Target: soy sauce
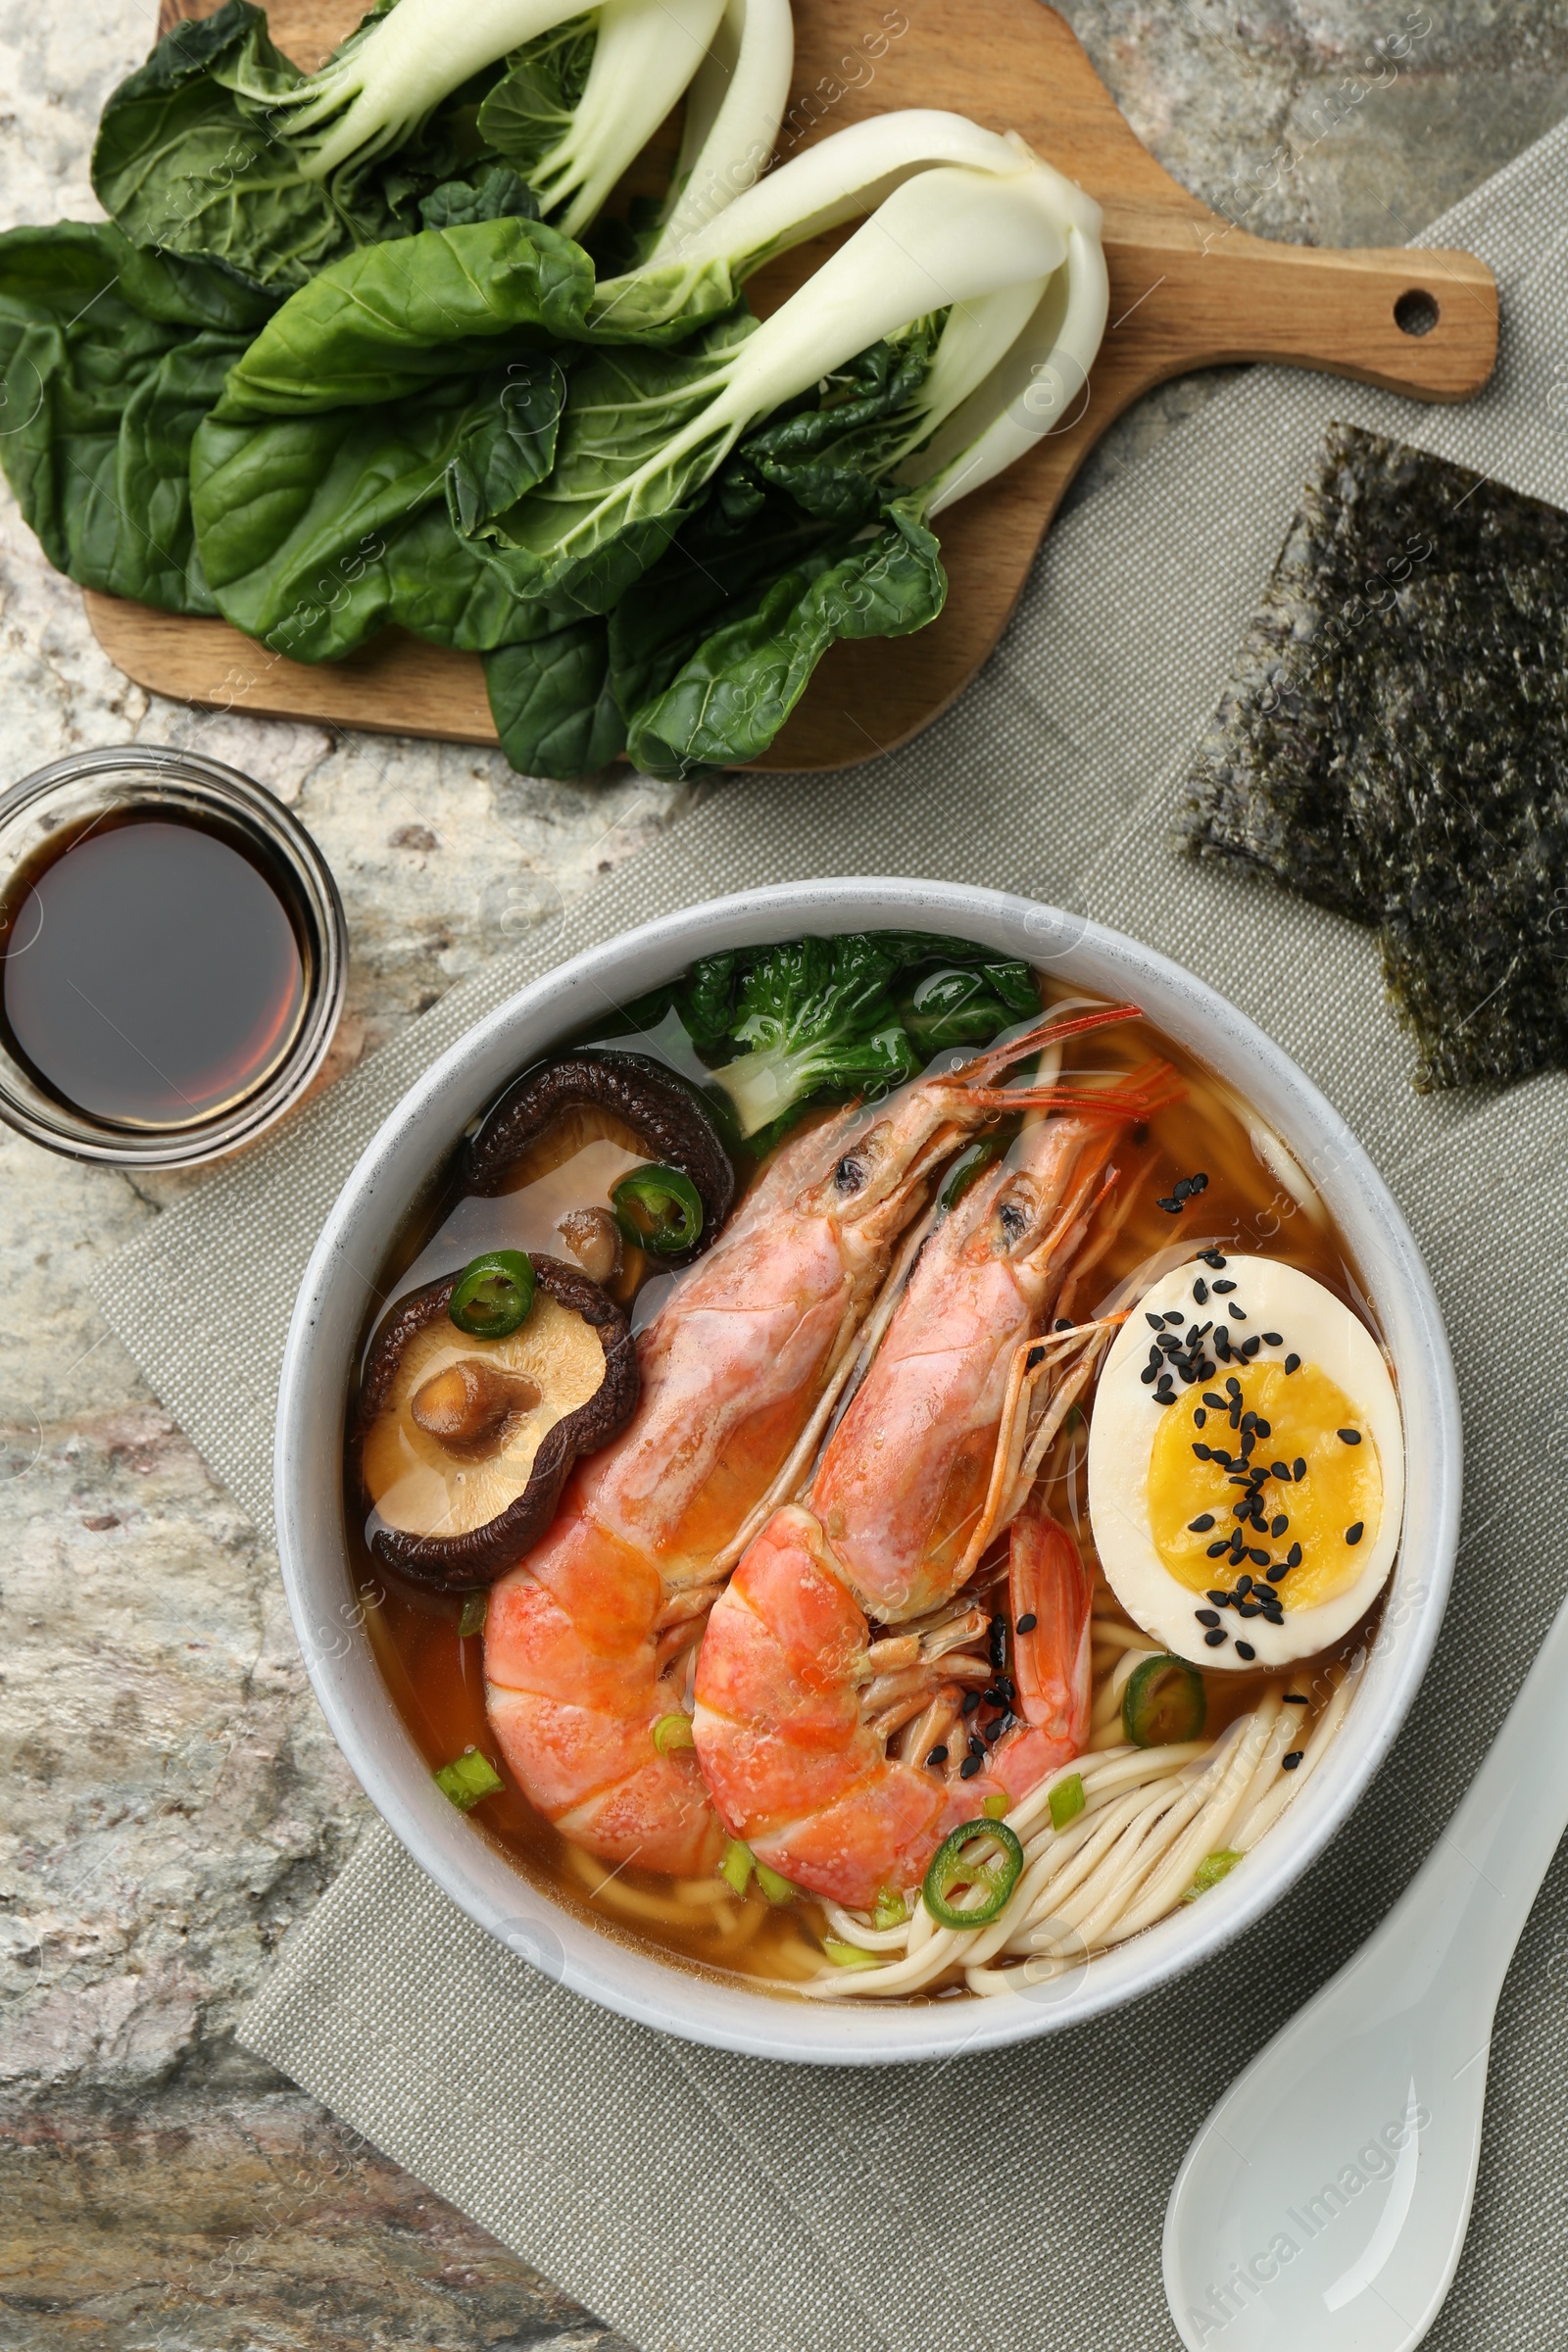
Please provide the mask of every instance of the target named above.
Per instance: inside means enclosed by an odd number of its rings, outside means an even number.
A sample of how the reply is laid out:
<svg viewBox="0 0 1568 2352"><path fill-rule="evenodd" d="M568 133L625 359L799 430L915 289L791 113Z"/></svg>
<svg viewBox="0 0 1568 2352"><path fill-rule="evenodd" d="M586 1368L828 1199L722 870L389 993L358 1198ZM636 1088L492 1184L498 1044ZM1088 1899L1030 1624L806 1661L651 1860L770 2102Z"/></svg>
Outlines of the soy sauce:
<svg viewBox="0 0 1568 2352"><path fill-rule="evenodd" d="M252 1094L286 1055L305 1011L309 976L305 951L282 887L238 831L168 807L123 808L53 834L14 875L0 904L0 1042L39 1088L69 1109L108 1125L135 1128L186 1127Z"/></svg>

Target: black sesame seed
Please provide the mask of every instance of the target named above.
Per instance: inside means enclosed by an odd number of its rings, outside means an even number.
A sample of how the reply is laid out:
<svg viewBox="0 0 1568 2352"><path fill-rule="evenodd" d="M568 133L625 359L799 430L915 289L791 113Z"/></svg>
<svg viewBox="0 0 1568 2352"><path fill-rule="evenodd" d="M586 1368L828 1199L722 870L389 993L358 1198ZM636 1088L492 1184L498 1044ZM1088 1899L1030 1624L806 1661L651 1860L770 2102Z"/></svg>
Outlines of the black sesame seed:
<svg viewBox="0 0 1568 2352"><path fill-rule="evenodd" d="M1224 1256L1216 1250L1204 1250L1198 1253L1201 1261L1214 1270L1222 1269L1226 1263Z"/></svg>
<svg viewBox="0 0 1568 2352"><path fill-rule="evenodd" d="M1279 1583L1289 1572L1287 1565L1283 1563L1274 1563L1267 1572L1268 1578L1271 1585Z"/></svg>
<svg viewBox="0 0 1568 2352"><path fill-rule="evenodd" d="M1230 1396L1239 1400L1242 1396L1241 1385L1238 1379L1233 1375L1227 1377L1225 1385L1227 1393Z"/></svg>
<svg viewBox="0 0 1568 2352"><path fill-rule="evenodd" d="M1310 1703L1308 1696L1301 1694L1287 1693L1284 1697L1284 1703L1304 1706Z"/></svg>
<svg viewBox="0 0 1568 2352"><path fill-rule="evenodd" d="M1164 1318L1162 1314L1146 1311L1146 1321L1152 1329L1157 1332L1162 1331Z"/></svg>
<svg viewBox="0 0 1568 2352"><path fill-rule="evenodd" d="M1222 1540L1206 1546L1206 1556L1211 1559L1217 1558L1229 1549L1228 1540Z"/></svg>
<svg viewBox="0 0 1568 2352"><path fill-rule="evenodd" d="M1207 1173L1201 1171L1197 1173L1189 1180L1190 1192L1194 1195L1200 1194L1207 1189L1209 1179Z"/></svg>
<svg viewBox="0 0 1568 2352"><path fill-rule="evenodd" d="M1179 1214L1185 1206L1185 1200L1174 1198L1156 1197L1156 1205L1163 1211L1172 1215Z"/></svg>
<svg viewBox="0 0 1568 2352"><path fill-rule="evenodd" d="M1270 1473L1274 1479L1282 1483L1292 1483L1292 1472L1290 1466L1280 1461L1275 1461L1270 1466Z"/></svg>
<svg viewBox="0 0 1568 2352"><path fill-rule="evenodd" d="M959 1765L959 1777L966 1781L973 1778L982 1769L983 1753L981 1757L970 1755L966 1756Z"/></svg>
<svg viewBox="0 0 1568 2352"><path fill-rule="evenodd" d="M1017 1620L1016 1632L1020 1635L1025 1635L1035 1630L1038 1622L1037 1614L1033 1612L1027 1612Z"/></svg>
<svg viewBox="0 0 1568 2352"><path fill-rule="evenodd" d="M1232 1280L1217 1281L1211 1286L1213 1291L1217 1295L1227 1295L1235 1292L1237 1284Z"/></svg>
<svg viewBox="0 0 1568 2352"><path fill-rule="evenodd" d="M1272 1424L1264 1418L1258 1418L1255 1424L1257 1435L1262 1439L1268 1439L1272 1434Z"/></svg>
<svg viewBox="0 0 1568 2352"><path fill-rule="evenodd" d="M1207 1646L1216 1647L1223 1645L1229 1637L1223 1628L1217 1627L1204 1633L1204 1642Z"/></svg>
<svg viewBox="0 0 1568 2352"><path fill-rule="evenodd" d="M1226 1409L1229 1399L1215 1392L1205 1391L1203 1397L1203 1404L1219 1409Z"/></svg>
<svg viewBox="0 0 1568 2352"><path fill-rule="evenodd" d="M1364 1523L1356 1522L1347 1530L1345 1540L1348 1545L1354 1546L1360 1544L1364 1531Z"/></svg>
<svg viewBox="0 0 1568 2352"><path fill-rule="evenodd" d="M1264 1332L1262 1337L1265 1344L1276 1347L1282 1345L1282 1335L1276 1332Z"/></svg>
<svg viewBox="0 0 1568 2352"><path fill-rule="evenodd" d="M966 1692L961 1703L961 1714L966 1717L973 1715L980 1703L978 1692L971 1690Z"/></svg>
<svg viewBox="0 0 1568 2352"><path fill-rule="evenodd" d="M1200 1407L1195 1409L1193 1416L1193 1425L1200 1430L1206 1426L1206 1411Z"/></svg>
<svg viewBox="0 0 1568 2352"><path fill-rule="evenodd" d="M1200 1442L1194 1442L1192 1449L1196 1457L1200 1460L1208 1460L1212 1458L1211 1450L1206 1444Z"/></svg>
<svg viewBox="0 0 1568 2352"><path fill-rule="evenodd" d="M1265 1568L1270 1564L1267 1550L1254 1546L1250 1548L1247 1555L1253 1565Z"/></svg>
<svg viewBox="0 0 1568 2352"><path fill-rule="evenodd" d="M1301 1359L1298 1354L1291 1353L1285 1357L1284 1370L1287 1375L1294 1374L1299 1367Z"/></svg>
<svg viewBox="0 0 1568 2352"><path fill-rule="evenodd" d="M984 1726L982 1737L986 1743L993 1744L1002 1735L1007 1718L1000 1717Z"/></svg>
<svg viewBox="0 0 1568 2352"><path fill-rule="evenodd" d="M1233 1602L1233 1606L1242 1617L1249 1619L1264 1614L1261 1604L1250 1599Z"/></svg>
<svg viewBox="0 0 1568 2352"><path fill-rule="evenodd" d="M1207 1303L1208 1290L1206 1283L1200 1277L1195 1280L1193 1291L1193 1296L1199 1306Z"/></svg>
<svg viewBox="0 0 1568 2352"><path fill-rule="evenodd" d="M1147 1386L1152 1384L1156 1378L1156 1371L1154 1366L1145 1366L1140 1373L1141 1382Z"/></svg>
<svg viewBox="0 0 1568 2352"><path fill-rule="evenodd" d="M1228 1305L1227 1311L1231 1318L1238 1321L1247 1319L1246 1310L1233 1300Z"/></svg>
<svg viewBox="0 0 1568 2352"><path fill-rule="evenodd" d="M1275 1516L1269 1524L1269 1533L1272 1539L1277 1540L1287 1531L1289 1524L1288 1515L1281 1513Z"/></svg>
<svg viewBox="0 0 1568 2352"><path fill-rule="evenodd" d="M1198 1366L1199 1377L1205 1379L1211 1379L1215 1376L1216 1367L1213 1359L1205 1355L1200 1362Z"/></svg>
<svg viewBox="0 0 1568 2352"><path fill-rule="evenodd" d="M1252 1581L1250 1575L1244 1574L1237 1581L1235 1590L1238 1596L1246 1596L1250 1592L1252 1586Z"/></svg>
<svg viewBox="0 0 1568 2352"><path fill-rule="evenodd" d="M1289 1570L1300 1566L1302 1555L1300 1544L1293 1544L1287 1557L1286 1565Z"/></svg>
<svg viewBox="0 0 1568 2352"><path fill-rule="evenodd" d="M1217 1607L1222 1608L1230 1605L1232 1596L1229 1592L1222 1590L1209 1590L1205 1597Z"/></svg>
<svg viewBox="0 0 1568 2352"><path fill-rule="evenodd" d="M1361 1444L1361 1433L1354 1429L1341 1429L1337 1433L1343 1443L1348 1446L1354 1446Z"/></svg>
<svg viewBox="0 0 1568 2352"><path fill-rule="evenodd" d="M926 1767L931 1768L941 1767L948 1761L949 1751L946 1745L939 1744L930 1750L925 1759Z"/></svg>
<svg viewBox="0 0 1568 2352"><path fill-rule="evenodd" d="M971 1758L984 1758L984 1741L971 1734L968 1742L968 1752Z"/></svg>
<svg viewBox="0 0 1568 2352"><path fill-rule="evenodd" d="M1206 1534L1212 1529L1215 1523L1214 1516L1208 1513L1204 1513L1189 1524L1189 1532Z"/></svg>
<svg viewBox="0 0 1568 2352"><path fill-rule="evenodd" d="M1250 1663L1255 1659L1256 1653L1252 1644L1247 1642L1238 1640L1236 1646L1237 1655Z"/></svg>
<svg viewBox="0 0 1568 2352"><path fill-rule="evenodd" d="M1218 1624L1219 1620L1217 1612L1210 1608L1202 1608L1195 1611L1195 1617L1199 1623L1208 1627L1212 1627Z"/></svg>
<svg viewBox="0 0 1568 2352"><path fill-rule="evenodd" d="M1287 1753L1282 1759L1282 1767L1286 1770L1293 1771L1297 1769L1302 1760L1303 1751L1298 1750Z"/></svg>
<svg viewBox="0 0 1568 2352"><path fill-rule="evenodd" d="M1241 1352L1244 1357L1250 1359L1257 1352L1260 1343L1255 1334L1242 1344Z"/></svg>
<svg viewBox="0 0 1568 2352"><path fill-rule="evenodd" d="M1293 1465L1292 1474L1295 1481L1299 1482L1304 1480L1307 1466L1303 1457L1296 1457Z"/></svg>

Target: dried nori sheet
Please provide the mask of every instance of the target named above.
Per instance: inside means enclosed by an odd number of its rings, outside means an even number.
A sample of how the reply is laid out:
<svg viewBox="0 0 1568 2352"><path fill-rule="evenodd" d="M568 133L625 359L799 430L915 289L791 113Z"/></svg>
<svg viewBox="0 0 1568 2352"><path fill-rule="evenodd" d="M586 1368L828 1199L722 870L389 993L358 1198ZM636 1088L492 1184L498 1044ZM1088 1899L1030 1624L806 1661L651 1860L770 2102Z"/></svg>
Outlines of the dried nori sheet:
<svg viewBox="0 0 1568 2352"><path fill-rule="evenodd" d="M1421 1048L1416 1083L1423 1087L1513 1079L1568 1059L1568 632L1562 585L1568 574L1568 515L1445 462L1351 426L1334 425L1189 782L1187 835L1196 852L1256 868L1332 910L1379 929L1391 995Z"/></svg>

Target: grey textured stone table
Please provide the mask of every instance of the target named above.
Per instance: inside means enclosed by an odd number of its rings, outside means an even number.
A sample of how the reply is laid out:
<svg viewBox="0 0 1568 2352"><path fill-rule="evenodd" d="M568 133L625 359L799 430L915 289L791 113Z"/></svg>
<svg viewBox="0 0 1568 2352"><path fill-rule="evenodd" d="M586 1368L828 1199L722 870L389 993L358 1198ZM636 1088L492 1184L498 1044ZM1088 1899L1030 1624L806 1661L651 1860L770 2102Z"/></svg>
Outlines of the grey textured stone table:
<svg viewBox="0 0 1568 2352"><path fill-rule="evenodd" d="M324 1886L356 1836L364 1803L321 1727L294 1649L272 1559L162 1410L91 1304L86 1276L194 1179L138 1182L56 1160L8 1136L0 1156L0 2344L134 2352L413 2344L429 2348L610 2345L600 2325L234 2045L233 2022L276 1940ZM7 496L0 500L0 782L84 745L190 740L265 779L295 807L332 860L348 907L354 966L335 1068L370 1050L502 943L619 863L682 808L683 793L624 774L580 788L530 782L472 751L190 714L134 690L105 663L73 590L49 572ZM1329 243L1396 244L1568 111L1568 1L1226 2L1078 0L1065 10L1136 128L1173 172L1219 210L1267 234ZM93 215L85 163L101 99L149 45L153 11L126 1L43 12L5 0L0 32L0 225ZM1103 445L1080 497L1205 396L1195 378L1147 403ZM1394 81L1349 104L1345 80L1375 46L1403 32L1412 45Z"/></svg>

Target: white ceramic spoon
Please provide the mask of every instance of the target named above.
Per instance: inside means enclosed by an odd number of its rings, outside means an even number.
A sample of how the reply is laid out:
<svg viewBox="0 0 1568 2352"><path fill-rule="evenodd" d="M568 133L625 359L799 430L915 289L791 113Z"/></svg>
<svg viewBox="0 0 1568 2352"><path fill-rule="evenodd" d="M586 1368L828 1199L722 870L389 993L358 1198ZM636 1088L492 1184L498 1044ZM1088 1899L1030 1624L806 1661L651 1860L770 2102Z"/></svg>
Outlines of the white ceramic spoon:
<svg viewBox="0 0 1568 2352"><path fill-rule="evenodd" d="M1462 2249L1475 2186L1492 2023L1505 1970L1568 1817L1568 1604L1564 1604L1482 1769L1420 1873L1367 1944L1264 2050L1214 2109L1187 2154L1167 2207L1163 2255L1166 2295L1184 2345L1201 2352L1407 2352L1427 2335L1447 2292Z"/></svg>

